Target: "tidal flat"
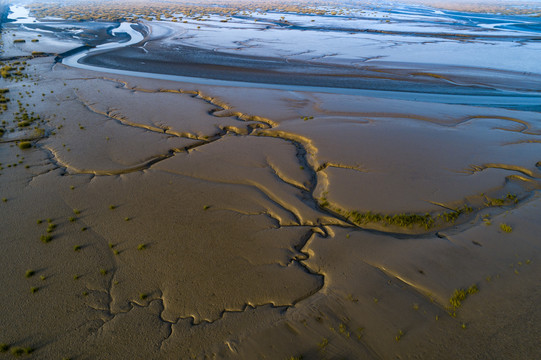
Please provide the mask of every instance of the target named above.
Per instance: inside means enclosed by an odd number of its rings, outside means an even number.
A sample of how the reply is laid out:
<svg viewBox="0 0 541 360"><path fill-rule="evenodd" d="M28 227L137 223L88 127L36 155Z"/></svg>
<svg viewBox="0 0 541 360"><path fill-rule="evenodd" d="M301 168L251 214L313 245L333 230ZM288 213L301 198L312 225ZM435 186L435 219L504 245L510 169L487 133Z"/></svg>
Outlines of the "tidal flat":
<svg viewBox="0 0 541 360"><path fill-rule="evenodd" d="M0 263L0 358L87 359L520 359L541 357L541 193L541 75L538 64L541 10L518 14L478 13L408 4L346 6L337 2L289 7L272 2L239 10L225 1L219 8L158 3L153 7L72 2L44 4L4 3L11 10L2 23L0 95Z"/></svg>

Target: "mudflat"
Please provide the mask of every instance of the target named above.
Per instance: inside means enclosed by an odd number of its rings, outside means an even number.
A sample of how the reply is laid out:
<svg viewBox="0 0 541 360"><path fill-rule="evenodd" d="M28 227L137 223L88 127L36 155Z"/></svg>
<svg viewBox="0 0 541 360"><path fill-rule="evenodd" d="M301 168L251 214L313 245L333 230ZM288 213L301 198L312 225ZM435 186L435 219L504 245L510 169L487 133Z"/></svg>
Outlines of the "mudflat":
<svg viewBox="0 0 541 360"><path fill-rule="evenodd" d="M115 40L127 41L129 35L110 35L117 24L87 22L78 25L98 44L109 41L112 47L89 53L82 65L106 66L102 71L64 65L58 55L85 44L73 22L41 20L33 25L15 22L3 24L2 128L0 140L1 300L0 358L18 355L47 359L203 358L242 359L539 358L541 323L540 163L541 119L536 99L540 96L538 76L525 61L522 71L467 64L452 67L439 60L426 64L378 59L354 70L344 49L332 60L284 61L282 56L260 56L266 41L243 42L240 50L211 51L213 33L226 26L246 27L247 20L240 16L236 21L178 24L148 20L133 31L143 31L143 42L114 48ZM152 78L146 72L252 83L245 87ZM384 96L379 93L349 94L326 90L326 76L338 78L334 88L389 91ZM259 14L264 31L308 31L284 26ZM189 68L172 49L195 48L191 41L199 41ZM538 46L531 32L520 34L519 52ZM512 35L499 33L498 47L515 44ZM437 35L440 41L468 47L472 44ZM119 69L142 73L139 77L114 72ZM405 9L393 13L397 20L409 14ZM294 85L310 85L311 91L294 90ZM312 19L290 19L299 27ZM178 38L183 26L187 38Z"/></svg>

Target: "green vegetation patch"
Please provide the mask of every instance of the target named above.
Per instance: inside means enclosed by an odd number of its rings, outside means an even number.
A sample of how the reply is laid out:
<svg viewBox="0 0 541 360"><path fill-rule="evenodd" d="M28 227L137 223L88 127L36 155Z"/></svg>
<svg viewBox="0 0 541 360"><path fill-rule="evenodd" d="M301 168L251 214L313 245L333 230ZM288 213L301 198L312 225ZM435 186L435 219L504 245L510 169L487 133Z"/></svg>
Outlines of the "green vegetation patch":
<svg viewBox="0 0 541 360"><path fill-rule="evenodd" d="M469 288L465 289L455 289L455 290L452 296L449 300L452 312L454 313L457 309L461 307L463 301L469 296L474 294L478 292L479 290L476 284L472 284Z"/></svg>
<svg viewBox="0 0 541 360"><path fill-rule="evenodd" d="M500 228L503 232L508 233L512 232L513 230L513 229L510 225L503 223L501 223L500 226Z"/></svg>
<svg viewBox="0 0 541 360"><path fill-rule="evenodd" d="M372 223L379 223L385 226L395 226L410 229L414 227L418 227L427 230L433 228L437 222L445 222L453 225L461 215L471 214L474 210L471 206L465 205L457 209L437 214L424 213L426 214L404 213L391 215L387 214L375 213L370 211L362 212L355 210L350 211L333 206L329 202L325 196L319 199L320 207L329 209L337 213L353 223L360 226ZM485 196L485 207L510 205L518 203L518 199L517 195L508 193L507 195L501 198L490 198ZM506 227L504 231L509 233L512 229Z"/></svg>
<svg viewBox="0 0 541 360"><path fill-rule="evenodd" d="M370 211L363 213L357 211L353 211L345 214L348 219L357 224L376 223L382 223L386 225L392 225L402 227L411 228L415 225L422 227L428 230L434 225L434 218L428 213L424 215L414 214L407 214L405 213L392 215L386 215L370 212Z"/></svg>
<svg viewBox="0 0 541 360"><path fill-rule="evenodd" d="M27 149L32 147L32 146L31 142L27 141L23 141L18 143L18 147L21 149Z"/></svg>
<svg viewBox="0 0 541 360"><path fill-rule="evenodd" d="M48 242L52 241L52 236L50 235L42 235L40 239L43 243L50 243Z"/></svg>

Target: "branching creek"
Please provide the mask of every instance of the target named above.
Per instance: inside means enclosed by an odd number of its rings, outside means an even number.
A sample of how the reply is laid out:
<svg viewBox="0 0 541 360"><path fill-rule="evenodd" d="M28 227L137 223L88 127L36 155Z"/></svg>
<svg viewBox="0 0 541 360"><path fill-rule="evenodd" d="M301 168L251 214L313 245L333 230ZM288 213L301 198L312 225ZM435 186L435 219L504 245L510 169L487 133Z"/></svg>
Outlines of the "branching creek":
<svg viewBox="0 0 541 360"><path fill-rule="evenodd" d="M116 171L99 171L87 170L81 171L66 164L53 150L41 148L49 153L50 160L59 167L72 174L90 174L94 176L115 176L150 169L154 165L179 153L190 151L221 140L228 135L243 137L258 137L263 136L277 138L290 143L295 147L297 160L300 168L309 173L310 182L300 185L287 180L272 164L267 164L274 172L276 181L280 181L302 192L302 202L333 221L327 221L319 219L317 223L303 221L300 215L263 188L250 184L267 199L293 216L297 222L295 226L308 227L305 235L300 239L295 247L304 256L292 258L290 263L297 262L305 271L322 279L320 288L294 301L291 306L315 294L324 287L324 275L314 272L303 263L310 255L302 249L315 234L325 237L330 236L328 226L349 227L358 231L365 231L393 236L399 239L404 239L434 236L434 232L451 227L466 221L477 211L487 206L514 206L526 198L488 199L494 201L473 209L464 201L464 209L455 210L450 208L446 214L454 214L450 220L440 222L424 229L417 224L409 224L403 227L389 226L388 232L385 229L386 225L377 229L367 227L351 218L352 214L329 203L323 198L317 198L314 193L318 184L318 174L328 168L334 167L363 172L362 168L354 167L336 163L319 164L316 156L316 152L308 140L297 135L273 130L277 125L273 120L232 111L230 107L219 99L208 96L198 91L168 90L155 90L131 87L126 82L109 78L97 78L103 80L116 82L122 90L149 93L163 92L176 93L180 96L189 96L206 102L214 107L208 114L219 117L231 117L243 123L249 123L246 129L230 126L226 126L210 136L203 138L194 134L183 132L176 133L165 129L131 122L115 110L104 112L98 110L79 96L78 100L90 111L115 121L123 126L132 127L170 136L196 140L197 142L182 148L173 148L165 153L136 166ZM288 307L272 303L268 304L252 304L246 303L242 309L224 309L218 319L197 321L194 316L181 317L175 322L161 318L169 327L171 336L171 326L182 320L189 319L191 324L211 323L220 319L228 312L242 312L249 308L269 305L278 309L284 309ZM497 164L488 164L481 168L474 168L472 172L492 168L502 168L520 173L533 181L538 177L534 174L519 168ZM145 304L129 301L131 308L150 305L153 301L160 301L163 311L163 300L153 299ZM110 310L95 310L105 311L106 318L111 319L116 315ZM114 274L113 270L108 292L109 302L113 301L110 293ZM278 219L274 219L278 227L291 225L282 225ZM430 215L436 219L440 214ZM418 216L413 213L405 216Z"/></svg>
<svg viewBox="0 0 541 360"><path fill-rule="evenodd" d="M182 148L172 148L165 153L134 166L116 171L83 170L72 167L61 159L51 148L39 147L47 152L52 163L70 173L77 174L89 174L95 176L113 176L146 170L162 161L170 158L181 152L187 152L221 140L228 135L243 137L272 137L287 141L295 147L298 164L309 176L309 181L301 186L290 181L271 165L267 164L273 170L276 180L293 187L301 192L303 203L331 220L304 221L295 209L290 208L262 187L251 185L267 199L293 216L297 223L293 226L308 227L305 235L297 242L296 249L304 256L290 260L298 263L305 271L322 279L320 288L292 302L291 306L313 295L323 288L325 279L322 274L315 273L303 264L310 254L302 250L314 234L329 237L329 226L347 227L357 230L383 234L403 239L433 236L435 232L463 223L472 217L477 211L487 207L515 206L528 196L512 196L506 199L489 199L482 205L471 207L467 201L463 199L461 208L448 208L449 212L438 214L401 214L394 220L392 215L364 214L340 208L330 203L324 198L318 198L314 194L318 185L319 174L329 168L341 168L349 170L363 172L362 168L344 164L327 162L320 164L317 158L317 149L314 149L309 140L296 134L275 130L278 124L271 119L249 115L236 111L219 99L207 95L200 91L171 90L167 89L156 90L132 87L126 82L113 78L97 77L91 78L116 82L123 90L150 93L162 92L176 93L180 96L191 96L215 107L209 111L209 115L219 117L231 117L244 124L249 123L245 128L225 126L211 136L203 137L187 132L173 132L166 128L160 128L132 122L113 110L105 112L100 111L87 102L77 93L78 99L90 112L109 118L124 126L136 128L169 136L195 140L196 142ZM487 164L481 167L471 168L472 172L485 170L489 168L504 169L518 172L529 181L535 181L539 177L529 171L511 165ZM194 316L179 317L178 321L191 318L191 325L197 325L203 322L211 323L220 319L228 312L236 312L267 305L281 309L288 307L274 304L247 304L240 310L224 309L218 319L196 322ZM160 316L161 320L169 326L169 335L164 342L171 336L173 323ZM108 310L95 309L105 312L107 318L111 319L115 317L110 306ZM107 293L111 305L111 286L114 276L114 271ZM163 300L153 299L143 306L148 306L155 301L159 301L163 311ZM131 309L144 305L130 300ZM373 222L384 223L378 227L365 226ZM279 227L285 226L276 219Z"/></svg>

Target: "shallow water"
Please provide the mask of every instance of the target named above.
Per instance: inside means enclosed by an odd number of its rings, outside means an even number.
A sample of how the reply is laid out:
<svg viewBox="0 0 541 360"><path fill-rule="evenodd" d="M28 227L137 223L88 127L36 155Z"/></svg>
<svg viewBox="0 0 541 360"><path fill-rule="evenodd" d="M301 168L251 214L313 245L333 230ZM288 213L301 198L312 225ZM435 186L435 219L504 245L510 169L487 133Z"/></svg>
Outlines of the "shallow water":
<svg viewBox="0 0 541 360"><path fill-rule="evenodd" d="M10 6L10 13L8 16L8 20L12 20L14 24L24 24L37 22L36 18L30 16L29 14L29 10L24 7L25 6L17 5L14 5Z"/></svg>
<svg viewBox="0 0 541 360"><path fill-rule="evenodd" d="M460 104L482 106L490 106L516 109L541 110L541 95L516 91L510 91L500 90L490 95L472 95L436 93L429 94L418 91L413 92L405 91L388 91L331 87L294 85L285 83L281 84L215 79L202 77L174 75L160 73L160 67L144 66L150 71L138 71L123 69L116 69L92 65L83 62L84 58L90 55L105 53L109 50L114 50L131 46L142 42L144 38L142 34L131 27L130 23L123 23L111 32L114 34L127 33L130 37L130 41L114 42L100 45L95 48L66 57L62 60L62 64L87 70L92 70L130 76L185 82L206 85L264 88L273 89L279 89L293 91L322 92L376 97L453 104Z"/></svg>

